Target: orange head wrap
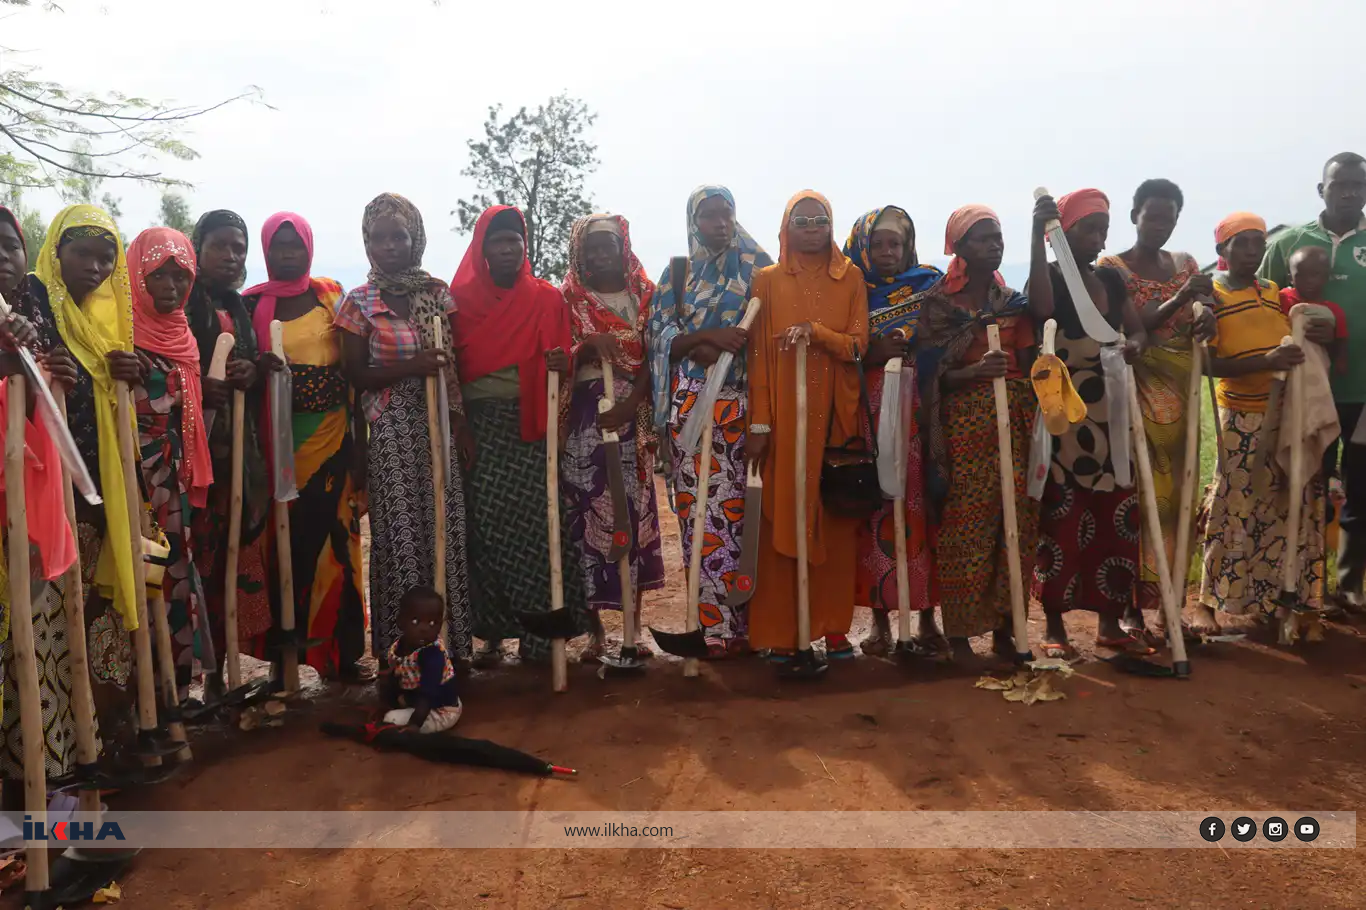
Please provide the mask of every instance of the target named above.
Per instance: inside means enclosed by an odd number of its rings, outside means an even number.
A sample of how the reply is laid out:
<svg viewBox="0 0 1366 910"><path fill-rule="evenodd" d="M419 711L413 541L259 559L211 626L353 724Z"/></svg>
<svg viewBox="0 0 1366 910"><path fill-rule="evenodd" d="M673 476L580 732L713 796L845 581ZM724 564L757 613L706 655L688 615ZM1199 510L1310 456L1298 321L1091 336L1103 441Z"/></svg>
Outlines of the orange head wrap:
<svg viewBox="0 0 1366 910"><path fill-rule="evenodd" d="M945 254L953 256L942 282L944 293L951 294L959 292L966 286L968 280L966 262L956 254L955 248L973 226L983 221L989 221L1000 227L1000 219L991 208L980 204L970 204L955 211L950 217L946 226ZM1004 285L1004 278L998 272L993 276L997 284Z"/></svg>
<svg viewBox="0 0 1366 910"><path fill-rule="evenodd" d="M1086 188L1069 193L1056 200L1061 224L1064 231L1068 230L1083 218L1093 214L1110 212L1110 204L1108 198L1102 191L1092 188Z"/></svg>
<svg viewBox="0 0 1366 910"><path fill-rule="evenodd" d="M1256 231L1265 236L1267 232L1267 228L1265 220L1256 214L1248 212L1237 212L1228 216L1219 223L1215 230L1216 248L1222 248L1224 244L1237 235L1249 231ZM1222 270L1227 270L1228 262L1221 253L1216 267Z"/></svg>

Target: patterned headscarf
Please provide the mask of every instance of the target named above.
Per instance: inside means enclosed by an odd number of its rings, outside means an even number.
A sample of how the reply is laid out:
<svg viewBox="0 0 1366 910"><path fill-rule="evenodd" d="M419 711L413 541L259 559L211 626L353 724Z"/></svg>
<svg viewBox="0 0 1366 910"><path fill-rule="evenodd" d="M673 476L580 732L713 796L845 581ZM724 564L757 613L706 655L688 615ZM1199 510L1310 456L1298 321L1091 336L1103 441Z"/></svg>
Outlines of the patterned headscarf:
<svg viewBox="0 0 1366 910"><path fill-rule="evenodd" d="M868 288L870 331L876 338L901 328L908 339L914 337L921 294L942 279L943 273L933 266L920 264L915 246L914 222L904 210L893 205L868 211L856 221L843 251L862 271ZM906 256L896 274L883 277L872 263L870 251L872 234L876 230L893 227L906 229Z"/></svg>
<svg viewBox="0 0 1366 910"><path fill-rule="evenodd" d="M212 466L202 413L201 367L198 346L189 327L184 307L189 297L189 290L177 309L168 315L158 312L146 284L147 277L172 259L193 278L198 269L191 241L179 232L168 228L152 228L142 232L129 248L130 278L134 307L134 339L137 346L167 358L179 374L183 391L181 406L182 437L184 454L178 472L193 506L201 507L207 502L207 491L212 482Z"/></svg>
<svg viewBox="0 0 1366 910"><path fill-rule="evenodd" d="M380 289L396 295L410 295L423 291L432 279L430 274L421 268L427 242L422 216L414 204L402 196L391 193L383 193L366 205L362 221L362 234L371 268L367 280ZM411 238L411 260L406 268L396 273L387 273L377 265L369 247L372 228L377 221L384 218L394 219L404 226Z"/></svg>
<svg viewBox="0 0 1366 910"><path fill-rule="evenodd" d="M749 297L749 290L756 271L773 263L772 259L737 221L734 234L726 249L716 252L707 247L696 224L697 210L706 199L720 196L734 209L734 197L726 187L705 184L694 190L687 201L687 223L689 250L688 286L680 296L673 287L672 269L667 269L659 284L652 303L648 332L654 391L654 419L657 427L663 427L668 421L671 397L671 379L674 369L670 354L673 340L680 335L704 330L738 325ZM680 364L688 378L699 379L705 376L707 368L687 358ZM736 357L726 384L739 385L744 380L744 358Z"/></svg>
<svg viewBox="0 0 1366 910"><path fill-rule="evenodd" d="M604 333L612 335L618 343L618 353L613 359L613 367L636 375L645 365L644 337L655 287L632 250L628 221L621 215L599 214L579 218L573 226L569 249L569 269L561 289L568 307L573 338L572 356L576 356L584 340L590 335ZM626 290L636 303L636 318L628 323L602 302L595 292L589 288L583 260L583 245L588 235L606 229L619 239L625 268ZM651 405L643 404L637 418L638 464L653 469L653 451L659 442L654 430Z"/></svg>
<svg viewBox="0 0 1366 910"><path fill-rule="evenodd" d="M131 292L124 249L113 219L104 211L91 205L73 205L61 210L51 224L33 271L46 288L56 328L64 343L92 379L98 439L99 470L107 532L115 566L114 602L128 630L138 628L132 557L132 537L127 497L119 494L125 487L119 440L115 386L106 357L112 351L132 351L133 327ZM108 238L116 250L115 266L110 278L81 301L76 301L66 287L57 253L65 241L91 236Z"/></svg>

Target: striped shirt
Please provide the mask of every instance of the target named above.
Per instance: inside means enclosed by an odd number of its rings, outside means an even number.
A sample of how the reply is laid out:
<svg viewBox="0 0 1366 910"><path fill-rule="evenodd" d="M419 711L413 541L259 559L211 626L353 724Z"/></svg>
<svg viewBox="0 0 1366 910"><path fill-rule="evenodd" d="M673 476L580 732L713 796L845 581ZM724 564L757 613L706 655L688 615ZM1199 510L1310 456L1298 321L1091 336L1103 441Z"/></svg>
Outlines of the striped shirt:
<svg viewBox="0 0 1366 910"><path fill-rule="evenodd" d="M1277 284L1263 279L1246 288L1232 289L1226 284L1227 276L1219 275L1214 282L1217 336L1212 349L1214 356L1223 359L1237 360L1264 355L1275 349L1291 331L1289 319L1281 309ZM1235 377L1221 378L1218 383L1217 396L1221 407L1251 413L1266 412L1273 372L1264 370Z"/></svg>

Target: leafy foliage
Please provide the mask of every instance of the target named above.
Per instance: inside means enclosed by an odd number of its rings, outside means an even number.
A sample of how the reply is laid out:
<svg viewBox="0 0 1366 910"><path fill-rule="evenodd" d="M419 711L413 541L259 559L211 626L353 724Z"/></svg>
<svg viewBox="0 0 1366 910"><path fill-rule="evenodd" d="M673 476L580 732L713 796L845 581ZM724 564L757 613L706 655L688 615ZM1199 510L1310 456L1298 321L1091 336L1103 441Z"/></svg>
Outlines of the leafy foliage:
<svg viewBox="0 0 1366 910"><path fill-rule="evenodd" d="M516 205L526 215L528 256L534 275L553 282L561 281L568 267L568 242L574 220L592 211L591 198L585 190L586 178L598 167L597 147L584 136L597 118L582 101L560 93L530 113L524 106L504 120L501 105L490 106L482 140L467 141L471 161L461 173L473 179L480 192L471 198L460 200L454 214L459 220L458 232L471 233L480 214L492 204Z"/></svg>
<svg viewBox="0 0 1366 910"><path fill-rule="evenodd" d="M188 237L192 234L194 226L194 220L191 215L189 203L183 195L170 189L162 193L160 203L160 217L159 226L164 226L179 231Z"/></svg>
<svg viewBox="0 0 1366 910"><path fill-rule="evenodd" d="M179 105L110 91L102 93L76 91L42 78L34 66L0 67L0 186L27 188L56 188L66 196L88 196L82 180L129 179L164 185L183 185L183 181L165 175L157 165L162 160L190 161L199 156L177 137L186 122L239 99L259 98L260 90L253 87L233 98L205 107ZM2 5L30 8L30 0L0 0ZM48 1L43 8L60 11L59 5Z"/></svg>
<svg viewBox="0 0 1366 910"><path fill-rule="evenodd" d="M11 210L19 221L28 254L28 268L32 268L38 252L44 240L48 224L47 220L40 211L25 204L23 190L12 186L7 192L0 192L0 203Z"/></svg>

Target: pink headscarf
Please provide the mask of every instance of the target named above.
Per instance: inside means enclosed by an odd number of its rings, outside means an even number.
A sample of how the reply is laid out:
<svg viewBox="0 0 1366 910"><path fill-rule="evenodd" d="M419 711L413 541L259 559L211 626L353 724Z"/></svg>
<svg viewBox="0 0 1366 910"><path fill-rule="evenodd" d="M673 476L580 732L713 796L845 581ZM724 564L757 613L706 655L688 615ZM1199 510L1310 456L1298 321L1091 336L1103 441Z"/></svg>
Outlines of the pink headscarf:
<svg viewBox="0 0 1366 910"><path fill-rule="evenodd" d="M134 345L169 359L182 379L182 434L185 453L179 473L188 491L191 505L201 507L206 504L207 491L212 483L212 466L202 415L201 361L197 343L190 329L184 309L197 269L193 245L182 233L168 228L151 228L139 234L127 251L133 300ZM169 314L158 313L146 285L147 276L171 260L189 272L192 280L178 309Z"/></svg>
<svg viewBox="0 0 1366 910"><path fill-rule="evenodd" d="M1065 232L1083 218L1093 214L1110 212L1110 204L1108 198L1102 191L1092 188L1085 188L1066 194L1057 200L1061 226Z"/></svg>
<svg viewBox="0 0 1366 910"><path fill-rule="evenodd" d="M971 228L982 221L989 221L1000 227L999 216L987 206L979 204L970 204L959 209L950 216L946 227L945 254L953 256L942 282L943 291L947 294L955 294L962 290L968 282L966 262L956 254L955 248ZM995 272L993 278L996 284L1004 286L1005 282L1000 273Z"/></svg>
<svg viewBox="0 0 1366 910"><path fill-rule="evenodd" d="M257 337L258 349L262 351L270 351L269 325L274 319L278 299L294 297L305 293L312 285L311 270L314 246L313 232L307 220L294 212L279 212L267 219L261 231L263 253L268 264L270 248L277 232L286 224L292 225L304 244L307 254L307 268L303 276L293 281L287 281L271 278L244 291L243 296L261 295L253 314L252 325Z"/></svg>

